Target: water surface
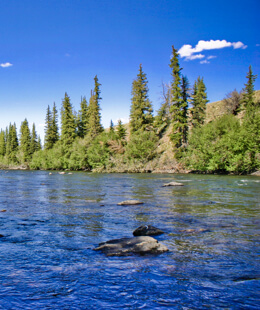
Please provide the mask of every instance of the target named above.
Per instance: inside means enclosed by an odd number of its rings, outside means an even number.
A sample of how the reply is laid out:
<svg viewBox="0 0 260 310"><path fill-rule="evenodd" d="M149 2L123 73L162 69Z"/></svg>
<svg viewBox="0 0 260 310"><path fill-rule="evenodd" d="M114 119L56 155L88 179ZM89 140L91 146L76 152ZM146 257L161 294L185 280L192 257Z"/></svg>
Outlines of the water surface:
<svg viewBox="0 0 260 310"><path fill-rule="evenodd" d="M52 175L44 171L0 171L0 282L0 309L198 309L260 309L260 281L259 242L260 220L259 212L260 190L260 178L251 176L182 175L128 174L107 174L77 173L61 175L54 171ZM99 243L113 238L131 237L134 229L143 224L150 224L164 230L165 234L156 238L169 247L170 252L155 256L107 257L93 249ZM142 206L117 206L118 202L128 199L138 199L144 202ZM161 187L171 181L183 182L184 187Z"/></svg>

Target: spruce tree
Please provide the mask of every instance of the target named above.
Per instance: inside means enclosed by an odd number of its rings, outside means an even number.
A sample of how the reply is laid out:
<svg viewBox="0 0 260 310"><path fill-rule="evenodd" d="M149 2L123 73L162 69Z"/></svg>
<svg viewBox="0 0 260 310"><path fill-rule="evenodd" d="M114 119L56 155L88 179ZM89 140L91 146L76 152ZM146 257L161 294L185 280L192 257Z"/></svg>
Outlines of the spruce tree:
<svg viewBox="0 0 260 310"><path fill-rule="evenodd" d="M67 151L70 147L74 141L76 136L76 126L75 117L73 113L73 109L70 100L70 99L66 92L64 98L62 102L61 119L61 141Z"/></svg>
<svg viewBox="0 0 260 310"><path fill-rule="evenodd" d="M52 118L51 131L51 139L52 147L59 139L59 135L58 118L58 112L54 101L53 105L52 114L51 120Z"/></svg>
<svg viewBox="0 0 260 310"><path fill-rule="evenodd" d="M35 127L35 123L33 123L31 137L30 152L31 156L32 155L38 150L38 140L36 131Z"/></svg>
<svg viewBox="0 0 260 310"><path fill-rule="evenodd" d="M188 109L189 91L189 84L188 79L186 76L182 76L181 85L182 104L182 121L183 125L182 130L182 144L186 144L187 143L188 133Z"/></svg>
<svg viewBox="0 0 260 310"><path fill-rule="evenodd" d="M80 108L77 118L77 132L78 136L82 138L87 134L88 124L88 107L86 98L85 96L81 99Z"/></svg>
<svg viewBox="0 0 260 310"><path fill-rule="evenodd" d="M0 156L5 156L6 150L6 144L5 137L5 133L1 128L0 137Z"/></svg>
<svg viewBox="0 0 260 310"><path fill-rule="evenodd" d="M202 126L204 123L206 115L206 103L208 102L207 98L206 87L204 83L203 78L198 77L194 84L192 96L192 100L191 102L193 106L191 110L192 120L192 124L193 128Z"/></svg>
<svg viewBox="0 0 260 310"><path fill-rule="evenodd" d="M253 75L252 67L250 64L249 69L249 70L246 77L247 79L247 84L246 82L245 87L243 90L243 97L242 101L245 105L246 113L250 113L254 109L257 104L254 100L253 95L254 97L254 83L257 77L257 75Z"/></svg>
<svg viewBox="0 0 260 310"><path fill-rule="evenodd" d="M143 71L141 63L139 69L139 73L135 79L132 84L132 97L131 101L130 120L130 130L131 134L132 134L139 130L143 131L148 130L152 127L153 121L153 109L150 101L148 95L148 83L146 75Z"/></svg>
<svg viewBox="0 0 260 310"><path fill-rule="evenodd" d="M94 91L95 92L91 91L91 96L89 101L89 105L88 110L89 108L88 115L88 131L91 137L95 137L96 136L103 131L103 128L101 124L100 104L99 103L102 98L100 96L100 88L101 84L98 81L98 79L96 75L94 79L95 84Z"/></svg>
<svg viewBox="0 0 260 310"><path fill-rule="evenodd" d="M124 140L126 136L126 129L124 125L123 125L121 120L119 118L118 123L116 130L117 135L119 140Z"/></svg>
<svg viewBox="0 0 260 310"><path fill-rule="evenodd" d="M171 101L170 110L172 121L173 127L173 131L171 137L172 142L173 140L174 147L178 148L182 145L183 137L183 128L186 121L184 118L184 105L182 96L181 79L181 72L182 68L180 68L179 61L178 53L176 49L172 45L172 55L169 67L172 69L172 77L173 79L171 85Z"/></svg>
<svg viewBox="0 0 260 310"><path fill-rule="evenodd" d="M53 145L52 140L52 136L51 138L52 132L52 116L49 104L48 106L45 121L45 131L44 148L47 149L51 149Z"/></svg>
<svg viewBox="0 0 260 310"><path fill-rule="evenodd" d="M31 136L29 126L27 119L25 119L22 123L20 129L20 148L22 152L23 156L23 162L27 162L30 160L31 156Z"/></svg>
<svg viewBox="0 0 260 310"><path fill-rule="evenodd" d="M10 160L12 162L16 162L17 160L16 154L18 150L18 145L19 147L17 132L15 123L12 125L10 122L9 128L6 129L6 153L8 160Z"/></svg>
<svg viewBox="0 0 260 310"><path fill-rule="evenodd" d="M109 133L112 134L115 132L114 129L114 125L112 119L110 122Z"/></svg>

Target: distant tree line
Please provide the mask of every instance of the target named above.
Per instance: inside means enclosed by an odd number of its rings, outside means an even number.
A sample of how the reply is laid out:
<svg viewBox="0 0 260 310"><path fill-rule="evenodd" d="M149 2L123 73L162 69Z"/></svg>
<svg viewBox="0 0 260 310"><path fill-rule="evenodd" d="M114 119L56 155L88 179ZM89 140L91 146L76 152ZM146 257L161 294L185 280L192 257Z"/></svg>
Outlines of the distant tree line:
<svg viewBox="0 0 260 310"><path fill-rule="evenodd" d="M0 131L0 162L2 166L25 165L32 169L55 169L92 170L101 171L121 165L127 166L143 165L152 160L159 155L156 151L159 141L164 135L169 134L175 158L187 168L202 171L209 171L248 172L259 168L260 123L259 110L259 102L254 99L254 82L256 78L250 65L245 88L240 92L234 91L227 95L224 101L226 112L223 117L209 123L205 124L206 116L207 93L203 78L199 76L191 89L187 76L182 74L177 50L172 45L172 54L169 66L171 70L172 79L169 85L163 84L163 100L160 108L154 118L152 104L149 98L148 81L141 64L136 78L132 84L132 92L130 112L130 121L127 127L119 120L116 126L112 121L108 130L104 129L101 124L100 101L102 100L100 86L97 75L94 79L94 88L91 92L88 103L86 97L82 97L79 111L75 112L67 92L62 101L60 116L60 129L58 112L55 102L52 107L48 106L45 121L45 136L43 148L33 125L30 131L27 119L22 122L19 137L16 130L16 124L10 124L8 128ZM242 115L242 122L236 117Z"/></svg>

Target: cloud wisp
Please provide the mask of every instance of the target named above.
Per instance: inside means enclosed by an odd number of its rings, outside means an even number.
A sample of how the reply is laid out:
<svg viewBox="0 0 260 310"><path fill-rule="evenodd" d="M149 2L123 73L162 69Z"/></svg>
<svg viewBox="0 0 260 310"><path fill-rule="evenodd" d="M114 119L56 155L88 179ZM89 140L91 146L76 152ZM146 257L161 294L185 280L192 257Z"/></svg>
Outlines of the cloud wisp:
<svg viewBox="0 0 260 310"><path fill-rule="evenodd" d="M229 42L225 40L210 40L208 41L200 40L195 47L191 47L193 46L188 44L182 46L179 50L178 52L181 58L183 58L187 61L189 60L200 59L205 58L205 55L201 54L202 51L220 49L228 47L232 47L235 49L244 49L248 47L245 44L240 41L236 42ZM210 56L206 59L211 59L216 58L216 56ZM210 63L207 61L202 61L199 63ZM196 53L201 53L199 54Z"/></svg>
<svg viewBox="0 0 260 310"><path fill-rule="evenodd" d="M8 62L5 63L1 63L0 66L0 67L5 68L13 66L14 65Z"/></svg>

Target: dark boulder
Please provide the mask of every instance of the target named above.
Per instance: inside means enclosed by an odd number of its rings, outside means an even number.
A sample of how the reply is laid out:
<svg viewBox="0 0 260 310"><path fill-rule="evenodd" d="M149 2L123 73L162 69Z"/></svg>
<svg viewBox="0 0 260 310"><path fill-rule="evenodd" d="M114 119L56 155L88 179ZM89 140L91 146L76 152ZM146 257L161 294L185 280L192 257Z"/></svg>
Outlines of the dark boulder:
<svg viewBox="0 0 260 310"><path fill-rule="evenodd" d="M163 231L153 226L149 225L143 225L134 230L133 235L136 236L155 236L160 235L164 233Z"/></svg>
<svg viewBox="0 0 260 310"><path fill-rule="evenodd" d="M143 255L150 254L160 254L168 251L168 248L164 245L160 243L155 239L151 237L147 236L139 236L141 237L124 238L112 240L98 244L100 245L93 250L100 251L109 256L125 256L135 254Z"/></svg>

